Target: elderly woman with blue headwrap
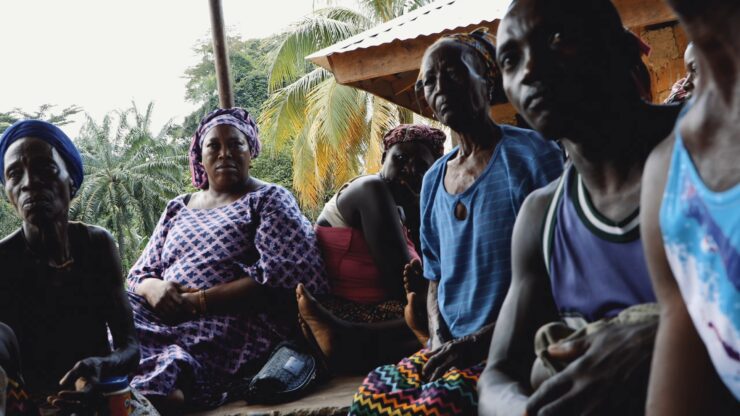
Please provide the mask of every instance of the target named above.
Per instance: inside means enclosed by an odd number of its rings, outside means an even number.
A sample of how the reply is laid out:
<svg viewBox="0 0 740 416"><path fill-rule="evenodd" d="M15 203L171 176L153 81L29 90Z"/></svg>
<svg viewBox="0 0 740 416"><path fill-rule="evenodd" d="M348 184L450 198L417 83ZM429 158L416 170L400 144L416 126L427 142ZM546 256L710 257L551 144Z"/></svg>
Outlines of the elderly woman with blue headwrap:
<svg viewBox="0 0 740 416"><path fill-rule="evenodd" d="M219 404L232 382L238 382L240 376L253 374L278 343L286 339L296 327L294 289L300 282L313 291L326 292L328 285L313 228L301 212L293 196L285 188L258 180L250 175L251 160L258 156L260 149L257 126L244 109L216 109L202 120L192 140L190 159L193 184L200 192L180 196L169 202L145 250L130 272L127 280L135 316L136 329L141 340L142 361L132 384L151 399L162 410L176 413L182 405L203 406Z"/></svg>
<svg viewBox="0 0 740 416"><path fill-rule="evenodd" d="M0 181L11 204L23 221L21 228L0 242L0 337L0 366L7 377L0 377L3 391L8 390L7 414L34 414L33 403L21 400L26 390L39 399L62 388L73 389L76 381L81 391L63 391L52 399L57 405L85 413L82 407L93 406L102 378L124 376L136 368L139 357L139 346L135 336L132 311L122 283L120 260L113 236L104 229L68 220L69 203L83 182L83 169L80 155L71 140L56 126L40 120L24 120L9 126L0 139ZM108 330L112 336L113 346L109 343Z"/></svg>

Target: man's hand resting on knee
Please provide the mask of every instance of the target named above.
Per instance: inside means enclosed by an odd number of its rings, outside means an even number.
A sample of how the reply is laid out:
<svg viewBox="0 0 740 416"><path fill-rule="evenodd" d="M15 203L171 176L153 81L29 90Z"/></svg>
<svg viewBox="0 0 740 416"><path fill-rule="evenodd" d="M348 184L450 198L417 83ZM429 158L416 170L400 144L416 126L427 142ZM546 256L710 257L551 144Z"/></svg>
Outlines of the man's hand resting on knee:
<svg viewBox="0 0 740 416"><path fill-rule="evenodd" d="M548 353L552 358L564 361L571 361L567 368L545 381L527 402L527 415L592 415L627 414L624 406L630 406L630 402L641 403L644 409L644 401L657 326L657 322L625 325L611 325L581 339L551 345L548 349Z"/></svg>

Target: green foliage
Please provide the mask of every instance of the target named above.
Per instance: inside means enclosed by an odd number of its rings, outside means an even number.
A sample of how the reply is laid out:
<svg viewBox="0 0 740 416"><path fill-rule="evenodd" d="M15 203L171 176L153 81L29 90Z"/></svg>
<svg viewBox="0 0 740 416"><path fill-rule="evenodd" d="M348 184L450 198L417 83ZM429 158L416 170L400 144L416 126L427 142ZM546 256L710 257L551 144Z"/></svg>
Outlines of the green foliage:
<svg viewBox="0 0 740 416"><path fill-rule="evenodd" d="M111 231L116 238L124 269L128 269L139 256L154 228L168 200L189 189L183 172L187 170L187 142L172 136L173 127L169 122L155 135L151 130L152 103L142 112L135 104L129 109L108 115L99 123L88 117L77 140L85 168L85 181L77 196L72 202L70 213L72 219L102 226Z"/></svg>
<svg viewBox="0 0 740 416"><path fill-rule="evenodd" d="M321 9L297 23L290 32L260 40L245 40L229 35L228 42L236 105L246 108L260 123L263 146L263 153L252 162L251 174L265 181L278 184L298 194L306 215L313 220L337 183L348 179L363 169L377 169L380 156L380 137L400 119L409 116L386 101L336 83L331 73L305 62L305 56L428 1L424 0L362 0L363 12L335 7ZM82 155L85 168L85 180L70 209L70 218L104 227L111 231L117 242L125 273L140 255L168 201L178 194L195 191L190 184L187 153L190 139L202 117L219 104L211 43L208 39L195 45L194 50L200 58L198 63L184 72L187 80L185 98L199 106L181 125L167 124L156 134L151 129L152 103L143 109L136 106L109 114L98 122L88 116L75 141ZM54 112L54 105L45 104L29 113L17 108L0 114L0 133L18 119L31 118L47 120L59 126L67 124L83 109L75 105ZM0 238L19 228L20 220L3 195L0 199Z"/></svg>
<svg viewBox="0 0 740 416"><path fill-rule="evenodd" d="M0 113L0 133L4 132L11 124L21 119L37 119L47 121L58 126L62 126L72 122L71 117L81 112L82 108L76 105L72 105L63 109L58 114L51 111L56 106L49 104L43 104L35 112L27 112L17 108L7 112Z"/></svg>
<svg viewBox="0 0 740 416"><path fill-rule="evenodd" d="M19 218L12 207L8 202L4 194L0 197L0 239L1 239L18 229L21 223Z"/></svg>
<svg viewBox="0 0 740 416"><path fill-rule="evenodd" d="M7 113L0 113L0 133L4 132L8 127L18 120L19 119L10 112L5 112Z"/></svg>
<svg viewBox="0 0 740 416"><path fill-rule="evenodd" d="M268 72L266 63L267 55L281 40L281 36L275 36L265 39L242 40L235 36L228 36L227 40L230 59L234 93L236 105L245 108L256 120L259 116L260 110L268 95ZM211 41L204 39L193 48L200 59L197 65L186 70L187 87L186 98L200 105L199 109L186 118L179 136L188 137L192 136L201 118L218 106L217 88ZM262 154L253 161L251 175L265 181L278 184L293 191L292 180L293 175L290 149L279 151L271 144L263 142ZM261 131L265 128L260 126Z"/></svg>
<svg viewBox="0 0 740 416"><path fill-rule="evenodd" d="M292 160L289 153L284 152L280 153L272 151L267 147L258 158L253 160L250 172L251 175L264 181L281 185L293 193L292 184Z"/></svg>
<svg viewBox="0 0 740 416"><path fill-rule="evenodd" d="M322 8L294 24L270 54L268 86L271 94L263 106L259 121L263 134L263 140L282 152L288 143L292 146L293 166L293 184L302 207L307 212L314 212L322 206L328 194L350 178L363 172L376 172L380 166L380 143L385 132L400 122L411 119L409 112L365 92L338 84L331 73L308 62L304 58L314 52L348 38L375 25L392 19L431 1L428 0L359 0L361 11L338 7Z"/></svg>
<svg viewBox="0 0 740 416"><path fill-rule="evenodd" d="M265 58L269 50L274 47L278 37L263 39L242 40L236 36L228 36L227 40L233 83L233 90L236 105L245 108L255 119L259 116L259 112L263 102L267 99L267 71L265 67ZM217 85L211 39L201 41L192 49L200 58L199 63L185 71L186 85L186 99L200 105L198 109L186 118L182 128L182 136L189 136L193 134L201 118L214 108L218 107Z"/></svg>
<svg viewBox="0 0 740 416"><path fill-rule="evenodd" d="M279 46L270 53L269 86L272 92L293 82L313 69L313 65L307 62L304 57L316 51L352 36L371 26L371 20L354 11L344 8L329 8L319 10L301 20L293 25L288 35L284 37Z"/></svg>
<svg viewBox="0 0 740 416"><path fill-rule="evenodd" d="M187 155L191 137L201 117L217 106L217 90L210 41L197 44L194 50L202 56L200 62L186 71L187 84L186 99L200 104L200 108L188 117L182 126L167 123L156 135L151 129L152 103L143 109L134 104L130 108L110 113L101 120L94 120L88 116L75 141L82 155L85 168L85 182L70 207L70 219L101 226L111 231L117 242L125 273L140 255L168 201L179 194L195 191L190 184ZM247 40L229 37L236 104L245 108L256 117L267 96L267 71L265 56L279 39ZM252 174L257 178L281 185L292 191L292 163L289 151L278 152L273 146L266 144L261 155L253 161ZM69 118L82 110L75 105L54 113L52 105L43 105L37 111L30 113L16 109L0 114L0 130L22 118L44 119L58 125L69 124ZM20 224L20 220L3 196L0 200L0 238L14 231Z"/></svg>

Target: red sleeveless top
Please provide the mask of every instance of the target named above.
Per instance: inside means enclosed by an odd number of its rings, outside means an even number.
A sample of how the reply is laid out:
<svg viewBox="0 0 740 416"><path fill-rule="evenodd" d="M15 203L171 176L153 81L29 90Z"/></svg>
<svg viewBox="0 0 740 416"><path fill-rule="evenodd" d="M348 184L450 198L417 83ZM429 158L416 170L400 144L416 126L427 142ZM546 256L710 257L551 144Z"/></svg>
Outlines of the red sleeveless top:
<svg viewBox="0 0 740 416"><path fill-rule="evenodd" d="M315 228L330 284L332 294L354 302L366 304L383 302L390 298L389 294L382 282L381 273L370 253L368 245L361 230L348 227L332 227L316 225ZM404 234L411 259L420 259L412 241L408 238L408 233L404 226Z"/></svg>

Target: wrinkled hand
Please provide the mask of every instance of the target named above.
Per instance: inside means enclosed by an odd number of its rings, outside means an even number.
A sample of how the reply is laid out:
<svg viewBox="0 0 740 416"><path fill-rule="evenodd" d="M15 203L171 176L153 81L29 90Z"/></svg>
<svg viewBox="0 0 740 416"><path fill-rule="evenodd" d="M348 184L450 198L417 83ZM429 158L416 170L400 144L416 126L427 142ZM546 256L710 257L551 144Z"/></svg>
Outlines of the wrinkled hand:
<svg viewBox="0 0 740 416"><path fill-rule="evenodd" d="M551 345L547 352L554 358L565 361L574 360L563 371L544 382L528 401L526 414L530 416L630 414L623 407L631 402L640 402L640 392L646 392L648 377L657 324L616 325L608 326L598 332L577 340Z"/></svg>
<svg viewBox="0 0 740 416"><path fill-rule="evenodd" d="M445 343L439 348L430 352L428 361L424 366L422 370L422 378L427 381L435 381L441 377L452 368L463 369L470 367L483 361L485 358L483 350L474 337L463 337Z"/></svg>
<svg viewBox="0 0 740 416"><path fill-rule="evenodd" d="M146 286L143 295L147 302L157 314L166 322L172 323L182 320L183 316L192 315L189 304L183 298L182 294L184 290L181 286L173 282L156 279L150 279L146 281Z"/></svg>
<svg viewBox="0 0 740 416"><path fill-rule="evenodd" d="M81 416L94 415L103 403L104 399L98 388L100 382L102 367L102 359L97 357L93 357L77 362L73 368L61 379L59 383L63 390L59 391L56 395L47 397L47 401L54 406L60 409L60 414L65 415L77 415Z"/></svg>

